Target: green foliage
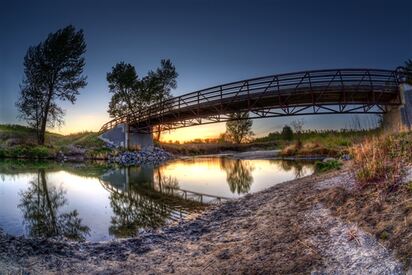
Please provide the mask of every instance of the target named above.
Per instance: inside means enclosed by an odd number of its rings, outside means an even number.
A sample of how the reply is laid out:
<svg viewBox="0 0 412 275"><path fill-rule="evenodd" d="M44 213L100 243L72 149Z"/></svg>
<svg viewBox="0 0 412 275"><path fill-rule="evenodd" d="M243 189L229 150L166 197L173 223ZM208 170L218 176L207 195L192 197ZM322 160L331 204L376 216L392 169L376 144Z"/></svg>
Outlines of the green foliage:
<svg viewBox="0 0 412 275"><path fill-rule="evenodd" d="M315 171L320 173L332 170L337 170L341 168L342 164L340 161L333 159L334 160L329 160L325 162L323 161L316 161L315 166Z"/></svg>
<svg viewBox="0 0 412 275"><path fill-rule="evenodd" d="M281 135L283 140L285 140L289 141L293 139L293 131L291 127L287 125L285 125L282 130Z"/></svg>
<svg viewBox="0 0 412 275"><path fill-rule="evenodd" d="M20 96L16 104L20 114L19 117L27 122L29 126L36 130L37 140L40 145L45 144L45 137L46 127L52 127L63 124L64 110L57 105L57 99L74 103L78 94L80 89L86 86L86 77L82 75L85 62L83 55L86 50L86 46L82 30L76 32L76 29L71 25L66 27L48 35L47 39L36 46L29 48L24 59L24 71L25 75L21 87Z"/></svg>
<svg viewBox="0 0 412 275"><path fill-rule="evenodd" d="M389 233L386 231L382 231L380 235L379 234L379 238L383 240L387 240L389 237Z"/></svg>
<svg viewBox="0 0 412 275"><path fill-rule="evenodd" d="M40 158L45 158L52 157L53 153L54 152L50 149L46 147L42 146L36 146L32 148L30 148L29 153L29 157Z"/></svg>
<svg viewBox="0 0 412 275"><path fill-rule="evenodd" d="M36 139L36 131L28 127L17 125L0 125L0 158L36 158L40 159L47 158L54 158L57 152L61 151L66 154L70 155L83 154L87 158L105 158L107 154L111 149L106 147L106 144L98 138L98 133L94 132L83 132L64 136L58 134L46 132L46 136L48 141L47 146L36 146L33 141Z"/></svg>
<svg viewBox="0 0 412 275"><path fill-rule="evenodd" d="M228 141L233 142L237 144L239 144L243 142L249 141L250 139L254 134L251 130L252 126L253 123L251 119L249 119L249 115L246 111L246 113L235 113L230 115L230 121L226 122L226 131L225 136Z"/></svg>
<svg viewBox="0 0 412 275"><path fill-rule="evenodd" d="M177 85L176 79L178 75L171 61L162 59L161 62L161 66L154 71L149 71L146 77L139 79L135 69L133 65L122 62L118 63L113 67L111 72L107 73L107 79L110 93L112 93L112 97L110 102L108 111L111 117L116 117L125 115L136 112L143 107L152 104L164 101L171 97L171 89L175 89Z"/></svg>
<svg viewBox="0 0 412 275"><path fill-rule="evenodd" d="M55 152L53 149L45 147L46 146L34 146L20 145L19 145L7 148L1 148L0 151L0 157L19 158L34 158L39 159L46 158L50 158L54 156Z"/></svg>
<svg viewBox="0 0 412 275"><path fill-rule="evenodd" d="M7 152L5 148L0 147L0 158L3 158L7 156Z"/></svg>
<svg viewBox="0 0 412 275"><path fill-rule="evenodd" d="M131 64L120 62L113 67L111 72L107 73L107 77L106 78L108 82L109 92L113 94L110 102L108 111L111 117L122 116L136 111L140 108L145 104L145 96L140 86L141 86L135 69Z"/></svg>

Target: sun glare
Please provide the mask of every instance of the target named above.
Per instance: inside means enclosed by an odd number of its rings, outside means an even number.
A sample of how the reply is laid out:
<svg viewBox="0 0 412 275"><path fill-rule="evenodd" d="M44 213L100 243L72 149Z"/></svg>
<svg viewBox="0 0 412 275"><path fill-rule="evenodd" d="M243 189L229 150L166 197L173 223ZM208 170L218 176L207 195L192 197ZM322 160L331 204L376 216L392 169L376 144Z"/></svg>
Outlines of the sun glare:
<svg viewBox="0 0 412 275"><path fill-rule="evenodd" d="M192 140L197 139L218 138L219 134L225 131L225 123L219 123L217 124L207 125L203 125L192 127L178 129L170 132L164 132L161 137L161 141L167 142L170 141L176 141L183 142Z"/></svg>

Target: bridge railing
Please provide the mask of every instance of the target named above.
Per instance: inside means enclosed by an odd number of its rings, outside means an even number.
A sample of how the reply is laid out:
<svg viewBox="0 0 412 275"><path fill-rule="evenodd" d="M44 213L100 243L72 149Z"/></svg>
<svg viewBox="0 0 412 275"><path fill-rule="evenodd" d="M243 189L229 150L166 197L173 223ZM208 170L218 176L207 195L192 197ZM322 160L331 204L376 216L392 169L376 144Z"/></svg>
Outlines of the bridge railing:
<svg viewBox="0 0 412 275"><path fill-rule="evenodd" d="M339 69L337 70L328 70L306 71L294 73L281 74L255 78L224 84L178 96L149 106L132 114L117 118L103 125L101 131L107 130L121 123L126 123L142 126L150 126L152 120L161 121L164 115L182 110L194 110L206 103L217 102L223 102L229 100L234 103L237 100L248 98L256 103L256 95L264 96L275 93L281 95L287 93L302 91L306 93L324 93L332 90L336 90L344 92L348 90L359 92L368 92L372 90L378 90L384 93L394 93L398 91L398 86L400 81L400 77L397 71L374 69Z"/></svg>

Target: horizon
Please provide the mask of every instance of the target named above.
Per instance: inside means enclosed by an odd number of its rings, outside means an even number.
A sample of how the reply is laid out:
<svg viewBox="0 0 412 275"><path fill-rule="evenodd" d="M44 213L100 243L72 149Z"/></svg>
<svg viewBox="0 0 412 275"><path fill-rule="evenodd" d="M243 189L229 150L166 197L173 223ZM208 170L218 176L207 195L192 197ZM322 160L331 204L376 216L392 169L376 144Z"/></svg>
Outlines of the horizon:
<svg viewBox="0 0 412 275"><path fill-rule="evenodd" d="M121 5L112 6L110 1L99 2L99 6L93 5L94 1L83 2L79 1L56 3L52 1L43 1L32 3L21 1L10 3L0 13L1 28L4 40L0 50L0 89L2 96L0 112L0 124L26 124L17 119L17 111L14 105L18 98L19 86L23 77L23 58L28 48L44 40L48 34L70 24L84 30L87 47L85 73L88 84L80 93L74 106L66 102L61 104L66 111L65 123L61 129L47 129L52 132L67 134L85 131L98 131L103 124L110 120L107 110L110 97L105 76L117 62L124 61L135 66L140 78L158 66L161 58L171 58L179 75L177 79L178 87L171 93L176 96L217 85L254 77L305 70L350 67L388 69L395 69L412 56L412 21L410 14L412 3L405 0L393 1L347 1L343 3L331 3L327 1L314 1L310 3L301 3L297 1L259 1L259 5L240 1L215 1L212 6L208 1L147 2L121 1ZM179 129L171 133L164 132L162 139L183 141L198 138L213 138L224 131L225 123ZM354 116L348 115L318 116L306 116L305 129L344 129ZM253 130L257 137L279 130L294 118L270 118L253 120ZM361 119L364 126L374 117L370 115L362 115ZM287 11L292 10L296 15L291 17ZM152 7L157 4L157 10ZM21 17L25 20L15 20Z"/></svg>

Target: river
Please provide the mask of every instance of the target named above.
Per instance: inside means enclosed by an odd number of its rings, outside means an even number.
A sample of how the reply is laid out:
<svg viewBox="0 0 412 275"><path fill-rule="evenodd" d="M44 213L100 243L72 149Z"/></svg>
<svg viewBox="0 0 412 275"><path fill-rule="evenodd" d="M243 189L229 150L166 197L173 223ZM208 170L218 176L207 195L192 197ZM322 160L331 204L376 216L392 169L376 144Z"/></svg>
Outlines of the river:
<svg viewBox="0 0 412 275"><path fill-rule="evenodd" d="M150 166L118 167L100 163L83 164L6 160L0 161L0 228L11 235L33 237L64 237L73 240L82 240L99 241L136 236L140 230L158 228L183 219L193 214L201 212L207 205L241 197L249 193L258 192L279 183L308 175L313 173L313 163L276 160L244 160L216 157L173 160L157 167Z"/></svg>

